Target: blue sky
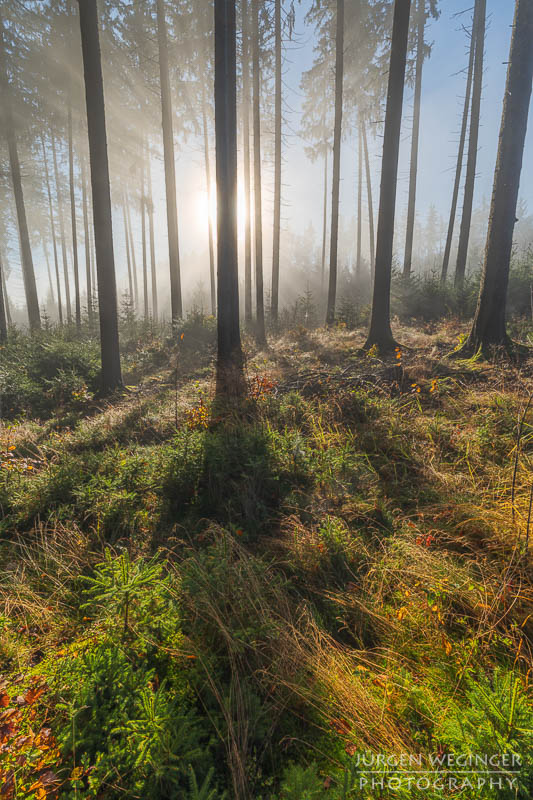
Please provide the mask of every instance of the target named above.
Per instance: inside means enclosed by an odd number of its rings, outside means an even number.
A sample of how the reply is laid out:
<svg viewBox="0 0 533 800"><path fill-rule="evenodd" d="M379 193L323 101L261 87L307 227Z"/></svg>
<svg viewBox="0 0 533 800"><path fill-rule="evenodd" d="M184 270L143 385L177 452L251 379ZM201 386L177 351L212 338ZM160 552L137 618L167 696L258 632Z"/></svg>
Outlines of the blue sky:
<svg viewBox="0 0 533 800"><path fill-rule="evenodd" d="M471 26L472 0L440 0L440 19L428 23L427 40L434 43L432 53L424 68L418 195L418 213L424 216L432 202L443 216L447 215L451 198L459 130L465 90L468 40L461 25ZM514 9L514 0L487 0L488 24L486 41L484 86L475 205L479 204L484 196L490 200L496 155ZM321 169L307 164L299 152L302 142L294 137L289 140L287 180L288 219L297 224L296 207L307 209L317 229L320 223L320 193ZM298 75L312 63L312 31L304 30L303 15L308 3L304 2L298 12L298 28L302 42L301 49L292 51L288 59L286 81L290 88L290 106L298 107ZM398 214L402 213L407 201L412 91L408 90L405 95L403 132L398 193ZM353 193L351 179L355 177L355 139L348 128L343 145L343 182L340 213L352 215ZM526 146L521 193L533 212L533 124L531 122ZM379 184L381 141L376 141L373 150L373 166L375 192ZM290 127L298 129L297 120L293 118Z"/></svg>

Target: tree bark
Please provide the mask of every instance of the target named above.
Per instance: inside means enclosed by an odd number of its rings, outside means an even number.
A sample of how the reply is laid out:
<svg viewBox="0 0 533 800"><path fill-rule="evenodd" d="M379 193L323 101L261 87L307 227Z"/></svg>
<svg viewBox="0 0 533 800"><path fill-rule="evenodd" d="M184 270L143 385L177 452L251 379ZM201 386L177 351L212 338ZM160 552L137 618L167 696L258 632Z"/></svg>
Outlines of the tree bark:
<svg viewBox="0 0 533 800"><path fill-rule="evenodd" d="M391 53L384 136L382 170L376 251L374 289L370 328L365 348L369 349L375 345L382 352L386 352L395 347L390 322L390 297L395 213L399 154L409 27L411 0L395 0Z"/></svg>
<svg viewBox="0 0 533 800"><path fill-rule="evenodd" d="M9 299L7 291L6 279L5 270L2 261L1 278L1 284L3 293L7 326L8 330L12 324L12 320L11 316ZM1 254L0 257L1 260Z"/></svg>
<svg viewBox="0 0 533 800"><path fill-rule="evenodd" d="M262 224L262 180L261 147L260 89L260 55L259 0L252 0L252 21L253 81L253 128L254 150L254 203L255 207L254 220L255 244L256 292L256 339L259 345L266 344L264 304Z"/></svg>
<svg viewBox="0 0 533 800"><path fill-rule="evenodd" d="M277 322L279 311L280 246L281 234L282 147L282 22L281 18L282 0L275 0L275 117L274 124L275 128L274 179L274 215L273 238L272 280L271 293L271 314L273 322Z"/></svg>
<svg viewBox="0 0 533 800"><path fill-rule="evenodd" d="M356 279L360 281L362 269L362 211L363 171L363 159L362 136L362 130L361 121L359 120L357 132L358 144L358 175L357 198L357 236L356 259Z"/></svg>
<svg viewBox="0 0 533 800"><path fill-rule="evenodd" d="M59 324L63 325L61 286L59 270L59 262L54 220L52 199L50 179L45 143L44 135L41 131L41 139L42 151L48 202L49 214L53 249L57 294L57 301Z"/></svg>
<svg viewBox="0 0 533 800"><path fill-rule="evenodd" d="M370 262L371 280L374 281L375 249L375 241L374 218L372 182L366 126L364 118L361 121L365 165L367 192L367 196L369 223L370 257Z"/></svg>
<svg viewBox="0 0 533 800"><path fill-rule="evenodd" d="M420 129L422 85L425 41L426 7L426 0L418 0L417 15L417 45L414 98L414 110L411 147L409 191L406 238L403 274L404 278L408 278L411 274L416 208L416 203L418 168Z"/></svg>
<svg viewBox="0 0 533 800"><path fill-rule="evenodd" d="M165 173L169 257L172 323L175 324L183 315L180 268L179 244L174 146L171 95L169 73L167 31L164 0L156 0L158 36L160 80Z"/></svg>
<svg viewBox="0 0 533 800"><path fill-rule="evenodd" d="M100 327L102 371L102 390L103 394L111 392L122 384L119 344L116 283L112 227L112 213L109 176L104 93L96 0L80 0L79 7L86 99L92 194Z"/></svg>
<svg viewBox="0 0 533 800"><path fill-rule="evenodd" d="M324 186L323 209L323 220L322 243L321 274L321 283L322 293L324 290L326 264L327 242L327 225L328 203L328 146L326 142L324 149Z"/></svg>
<svg viewBox="0 0 533 800"><path fill-rule="evenodd" d="M487 352L494 347L509 345L506 329L505 314L516 212L533 79L533 3L529 0L517 0L503 108L485 257L478 306L470 335L463 350L472 353L481 351Z"/></svg>
<svg viewBox="0 0 533 800"><path fill-rule="evenodd" d="M130 252L132 263L133 282L134 290L134 306L137 311L139 303L138 289L137 266L136 261L135 246L133 236L129 198L127 192L125 196L127 219L130 243Z"/></svg>
<svg viewBox="0 0 533 800"><path fill-rule="evenodd" d="M0 98L3 111L3 127L8 147L11 177L15 199L21 254L22 269L29 325L31 332L40 329L41 325L36 282L23 192L17 142L11 105L11 88L9 84L5 48L3 20L0 16Z"/></svg>
<svg viewBox="0 0 533 800"><path fill-rule="evenodd" d="M127 218L125 193L123 193L122 201L123 211L123 219L125 238L126 256L128 277L129 295L130 303L134 310L134 304L133 281L131 257L130 247L129 232Z"/></svg>
<svg viewBox="0 0 533 800"><path fill-rule="evenodd" d="M207 104L205 94L205 87L202 82L202 121L203 129L204 157L206 180L207 201L208 209L207 215L208 229L209 262L210 266L210 282L211 312L214 317L216 314L216 288L215 265L214 240L213 222L211 212L211 168L209 148L209 137L207 111Z"/></svg>
<svg viewBox="0 0 533 800"><path fill-rule="evenodd" d="M93 295L93 290L91 268L91 253L89 229L88 202L87 181L84 156L81 160L82 201L84 232L84 242L86 270L86 280L87 302L88 317L89 327L92 329L94 321Z"/></svg>
<svg viewBox="0 0 533 800"><path fill-rule="evenodd" d="M474 13L469 58L465 99L463 111L456 170L449 221L441 274L441 279L442 283L446 283L451 252L457 209L463 166L464 155L470 110L476 42L476 30L477 26L476 13ZM477 3L474 9L478 9Z"/></svg>
<svg viewBox="0 0 533 800"><path fill-rule="evenodd" d="M215 0L215 124L216 146L217 215L218 326L217 395L218 399L239 398L245 394L245 385L239 319L238 253L237 218L237 111L236 88L236 23L235 0Z"/></svg>
<svg viewBox="0 0 533 800"><path fill-rule="evenodd" d="M6 310L6 305L4 297L4 279L2 259L0 254L0 342L4 342L7 340L8 328Z"/></svg>
<svg viewBox="0 0 533 800"><path fill-rule="evenodd" d="M245 209L244 232L245 284L245 320L248 325L252 322L252 248L251 225L251 192L250 109L250 67L249 63L250 49L249 16L249 7L248 0L242 0L242 107L243 129L244 191L244 205Z"/></svg>
<svg viewBox="0 0 533 800"><path fill-rule="evenodd" d="M68 141L69 163L69 183L70 191L71 221L73 248L73 265L75 289L75 311L76 325L78 329L81 327L81 311L80 290L79 273L78 252L77 233L76 210L75 196L74 173L74 157L73 142L72 119L72 109L69 102L68 111Z"/></svg>
<svg viewBox="0 0 533 800"><path fill-rule="evenodd" d="M140 199L141 230L142 252L143 297L144 313L144 320L147 321L149 317L148 280L148 265L147 246L146 223L145 183L145 157L144 138L141 144L141 176Z"/></svg>
<svg viewBox="0 0 533 800"><path fill-rule="evenodd" d="M338 243L340 192L341 145L342 135L344 61L344 27L345 5L344 0L337 0L336 41L335 97L335 112L333 158L332 209L330 252L330 264L328 298L327 304L326 325L333 325L335 318L338 260Z"/></svg>
<svg viewBox="0 0 533 800"><path fill-rule="evenodd" d="M154 211L151 169L150 147L148 148L147 171L148 192L147 207L149 226L150 255L151 275L152 303L152 319L157 322L158 314L157 274L157 269L155 251Z"/></svg>
<svg viewBox="0 0 533 800"><path fill-rule="evenodd" d="M477 163L483 74L486 19L486 0L476 0L476 37L474 67L473 87L471 117L465 188L464 200L459 239L455 278L455 286L462 286L465 275L469 244Z"/></svg>
<svg viewBox="0 0 533 800"><path fill-rule="evenodd" d="M55 298L51 272L50 265L49 255L45 237L44 233L41 233L41 240L45 258L47 269L47 273L49 284L49 289L51 297L52 303L55 304Z"/></svg>
<svg viewBox="0 0 533 800"><path fill-rule="evenodd" d="M70 323L72 318L71 307L70 287L69 283L65 228L63 213L63 204L58 165L55 138L53 131L51 129L51 139L53 159L54 174L56 186L56 193L61 244L62 254L63 273L64 277L67 321Z"/></svg>

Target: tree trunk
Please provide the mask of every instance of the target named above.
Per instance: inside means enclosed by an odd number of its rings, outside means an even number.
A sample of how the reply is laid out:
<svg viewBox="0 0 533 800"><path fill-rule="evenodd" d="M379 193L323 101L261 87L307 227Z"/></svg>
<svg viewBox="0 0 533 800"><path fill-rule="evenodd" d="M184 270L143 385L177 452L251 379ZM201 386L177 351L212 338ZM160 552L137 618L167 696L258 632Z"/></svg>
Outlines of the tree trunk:
<svg viewBox="0 0 533 800"><path fill-rule="evenodd" d="M9 299L7 289L5 271L4 267L2 262L1 277L1 284L3 293L5 310L7 325L8 330L12 325L12 320L11 316Z"/></svg>
<svg viewBox="0 0 533 800"><path fill-rule="evenodd" d="M56 193L62 254L63 271L65 287L67 322L71 322L72 317L71 310L71 304L67 254L65 228L64 224L62 196L60 184L55 138L53 131L51 131L51 139L53 159L54 174L56 186Z"/></svg>
<svg viewBox="0 0 533 800"><path fill-rule="evenodd" d="M88 198L86 173L85 164L85 158L81 157L81 164L82 199L84 232L84 242L86 269L86 282L87 300L88 320L90 329L92 330L94 320L93 297L93 291L91 269L91 253L89 229L88 204Z"/></svg>
<svg viewBox="0 0 533 800"><path fill-rule="evenodd" d="M337 0L336 41L335 97L335 112L333 158L332 211L330 251L330 261L329 284L326 320L326 325L333 325L335 318L338 259L339 207L340 201L340 181L343 99L344 59L344 17L345 7L344 0Z"/></svg>
<svg viewBox="0 0 533 800"><path fill-rule="evenodd" d="M215 266L214 239L213 222L211 212L211 169L209 147L209 137L207 111L207 106L205 94L205 87L202 82L202 120L203 126L204 158L206 179L208 214L207 212L210 276L211 313L214 317L216 314L216 289Z"/></svg>
<svg viewBox="0 0 533 800"><path fill-rule="evenodd" d="M476 0L476 17L477 21L475 35L476 39L475 50L473 87L471 117L464 200L456 265L455 286L462 286L465 275L469 244L474 194L478 149L483 73L486 17L486 0Z"/></svg>
<svg viewBox="0 0 533 800"><path fill-rule="evenodd" d="M391 53L384 136L382 170L376 251L373 299L370 328L365 348L369 349L375 345L382 353L394 348L395 344L390 325L390 298L394 228L399 154L409 26L411 0L395 0Z"/></svg>
<svg viewBox="0 0 533 800"><path fill-rule="evenodd" d="M148 281L147 239L146 232L145 185L145 157L144 138L141 144L141 176L140 199L141 230L142 248L142 263L143 285L144 320L147 321L149 316Z"/></svg>
<svg viewBox="0 0 533 800"><path fill-rule="evenodd" d="M409 190L406 237L403 274L405 279L410 276L412 268L412 260L416 206L420 127L423 65L424 61L426 10L426 0L418 0L417 17L417 47L415 81L413 127L412 131Z"/></svg>
<svg viewBox="0 0 533 800"><path fill-rule="evenodd" d="M132 267L130 247L129 232L127 220L126 205L125 193L123 193L122 201L123 211L123 219L125 238L126 255L128 276L129 296L131 306L134 308L133 277L132 272Z"/></svg>
<svg viewBox="0 0 533 800"><path fill-rule="evenodd" d="M253 27L252 36L253 64L253 127L254 149L254 199L255 207L254 220L255 242L256 292L256 339L259 345L266 344L264 305L263 264L262 219L262 180L261 147L260 89L260 57L259 0L252 0L252 23Z"/></svg>
<svg viewBox="0 0 533 800"><path fill-rule="evenodd" d="M60 325L63 324L61 286L59 270L59 264L57 244L55 229L50 179L44 137L44 135L41 131L41 141L47 193L52 240L55 272L57 292L57 296L58 316Z"/></svg>
<svg viewBox="0 0 533 800"><path fill-rule="evenodd" d="M486 249L478 306L470 335L465 345L465 351L474 353L480 350L487 352L494 346L508 346L505 318L505 314L516 212L533 79L533 3L529 0L517 0L502 118Z"/></svg>
<svg viewBox="0 0 533 800"><path fill-rule="evenodd" d="M275 117L274 124L275 128L274 179L274 217L273 240L272 280L271 293L271 314L273 322L277 322L279 311L279 280L280 258L281 220L282 158L282 29L281 12L282 0L275 0Z"/></svg>
<svg viewBox="0 0 533 800"><path fill-rule="evenodd" d="M476 35L477 21L475 12L473 20L469 58L465 99L463 111L455 178L449 222L442 266L441 279L442 283L446 283L451 252L460 187L463 167L463 163L470 109L473 77L474 62L476 46ZM476 11L480 7L476 4Z"/></svg>
<svg viewBox="0 0 533 800"><path fill-rule="evenodd" d="M147 173L148 189L147 208L149 224L150 257L151 271L152 305L152 319L157 322L158 314L157 276L157 269L155 251L154 211L151 170L150 148L148 148Z"/></svg>
<svg viewBox="0 0 533 800"><path fill-rule="evenodd" d="M172 324L183 316L180 267L175 165L171 95L169 73L167 32L164 0L156 0L157 8L157 16L159 59L164 157L166 196L169 251L171 302Z"/></svg>
<svg viewBox="0 0 533 800"><path fill-rule="evenodd" d="M238 253L237 218L237 122L236 99L236 25L235 0L215 0L215 120L216 144L217 219L218 310L217 398L240 398L245 392L245 386L239 320Z"/></svg>
<svg viewBox="0 0 533 800"><path fill-rule="evenodd" d="M104 95L96 0L80 0L79 7L86 98L92 194L100 327L102 370L102 393L110 393L122 384L119 344L116 283L112 227L112 213L109 176Z"/></svg>
<svg viewBox="0 0 533 800"><path fill-rule="evenodd" d="M44 255L47 268L47 273L49 284L49 289L51 297L52 303L55 304L55 298L53 286L52 277L50 266L49 254L44 233L41 233L41 238Z"/></svg>
<svg viewBox="0 0 533 800"><path fill-rule="evenodd" d="M373 199L372 184L366 126L364 117L361 121L366 177L369 224L370 256L370 262L371 280L374 281L375 249L375 239L374 220Z"/></svg>
<svg viewBox="0 0 533 800"><path fill-rule="evenodd" d="M15 200L20 244L23 278L27 308L29 325L31 332L40 329L41 325L35 275L27 221L17 143L11 106L10 88L6 61L3 20L0 16L0 99L3 112L2 124L8 147L11 176Z"/></svg>
<svg viewBox="0 0 533 800"><path fill-rule="evenodd" d="M252 248L251 225L251 194L250 109L250 67L249 63L250 47L249 18L249 9L248 0L242 0L242 95L243 139L244 179L244 205L245 209L244 232L245 285L245 320L249 325L252 320Z"/></svg>
<svg viewBox="0 0 533 800"><path fill-rule="evenodd" d="M321 274L321 283L322 293L324 290L326 263L327 241L327 225L328 203L328 146L326 142L324 149L324 186L323 209L323 220L322 243Z"/></svg>
<svg viewBox="0 0 533 800"><path fill-rule="evenodd" d="M359 120L357 137L358 139L358 175L357 198L357 236L356 259L356 279L360 281L362 268L362 194L363 182L362 178L363 174L363 159L362 136L362 129L361 120Z"/></svg>
<svg viewBox="0 0 533 800"><path fill-rule="evenodd" d="M4 342L7 340L8 330L6 310L6 305L4 297L4 279L2 259L0 254L0 342Z"/></svg>
<svg viewBox="0 0 533 800"><path fill-rule="evenodd" d="M126 193L125 198L128 228L130 243L130 252L132 263L133 282L134 290L134 305L136 311L139 303L138 288L137 268L136 261L135 246L134 242L130 208L128 195Z"/></svg>
<svg viewBox="0 0 533 800"><path fill-rule="evenodd" d="M79 271L78 255L77 234L76 209L75 197L74 174L74 156L73 143L72 120L72 111L70 103L68 109L68 140L69 162L69 183L70 191L71 221L73 248L73 265L75 288L75 309L76 325L78 329L81 327L81 309L80 294Z"/></svg>

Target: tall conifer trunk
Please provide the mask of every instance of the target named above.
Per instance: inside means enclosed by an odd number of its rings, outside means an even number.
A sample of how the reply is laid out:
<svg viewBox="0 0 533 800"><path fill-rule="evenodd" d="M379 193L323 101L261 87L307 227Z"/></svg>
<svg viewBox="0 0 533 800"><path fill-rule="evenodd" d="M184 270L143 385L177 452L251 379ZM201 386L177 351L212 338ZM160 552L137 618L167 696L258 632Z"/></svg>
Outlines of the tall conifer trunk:
<svg viewBox="0 0 533 800"><path fill-rule="evenodd" d="M416 207L416 201L418 170L420 127L422 87L422 80L424 57L426 13L426 0L418 0L417 13L417 47L415 81L413 126L412 131L410 167L409 193L407 219L407 225L403 273L405 279L411 275Z"/></svg>
<svg viewBox="0 0 533 800"><path fill-rule="evenodd" d="M256 289L256 340L261 345L266 343L264 304L262 222L262 176L261 151L260 85L261 81L260 66L260 41L259 0L252 0L252 40L253 62L253 128L254 150L254 203L255 207L254 220L255 247Z"/></svg>
<svg viewBox="0 0 533 800"><path fill-rule="evenodd" d="M390 299L394 229L399 155L409 28L411 0L395 0L392 38L383 149L382 169L375 266L375 275L370 328L365 348L369 349L376 345L383 353L395 348L390 322Z"/></svg>
<svg viewBox="0 0 533 800"><path fill-rule="evenodd" d="M476 0L476 24L475 35L476 39L475 50L473 86L471 117L464 198L457 257L455 279L455 286L462 286L465 276L470 236L476 173L479 136L480 116L483 79L484 53L486 21L486 0Z"/></svg>
<svg viewBox="0 0 533 800"><path fill-rule="evenodd" d="M0 16L0 100L3 114L2 125L8 148L12 184L15 200L21 255L23 278L30 331L40 330L41 324L37 292L34 268L24 198L18 149L11 104L11 88L9 83L6 59L3 21Z"/></svg>
<svg viewBox="0 0 533 800"><path fill-rule="evenodd" d="M164 0L156 0L161 98L164 159L169 255L171 303L172 324L183 316L180 267L176 180L172 108L169 71L167 29Z"/></svg>
<svg viewBox="0 0 533 800"><path fill-rule="evenodd" d="M79 7L86 98L94 229L96 255L102 372L102 392L107 395L122 384L119 344L116 279L113 244L112 215L109 174L104 93L96 0L80 0Z"/></svg>
<svg viewBox="0 0 533 800"><path fill-rule="evenodd" d="M333 168L331 226L329 283L326 319L326 325L333 325L335 318L338 262L338 248L340 189L341 150L342 132L343 100L344 60L344 28L345 6L344 0L337 0L336 39L335 100L335 112L333 158Z"/></svg>

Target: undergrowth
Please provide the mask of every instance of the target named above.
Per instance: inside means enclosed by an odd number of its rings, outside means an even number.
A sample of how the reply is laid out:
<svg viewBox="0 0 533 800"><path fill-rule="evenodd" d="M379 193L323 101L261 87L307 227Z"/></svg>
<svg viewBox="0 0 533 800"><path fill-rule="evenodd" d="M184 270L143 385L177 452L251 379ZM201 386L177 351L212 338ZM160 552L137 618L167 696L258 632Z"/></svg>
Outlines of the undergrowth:
<svg viewBox="0 0 533 800"><path fill-rule="evenodd" d="M251 398L241 421L234 425L211 416L209 379L181 374L178 386L174 362L142 391L60 427L19 417L0 429L1 604L0 612L0 797L43 798L259 799L320 798L529 798L533 790L531 660L533 628L530 491L533 480L531 409L525 413L530 386L529 368L446 362L438 354L452 349L448 328L422 339L420 352L399 349L391 362L356 354L356 339L344 329L280 335L273 350L248 359ZM506 757L495 787L483 767L469 777L450 759L483 754ZM180 343L197 334L208 352L211 323L190 319ZM12 344L31 365L35 347L15 340ZM427 783L430 758L437 758L438 783ZM411 768L411 783L394 784Z"/></svg>

